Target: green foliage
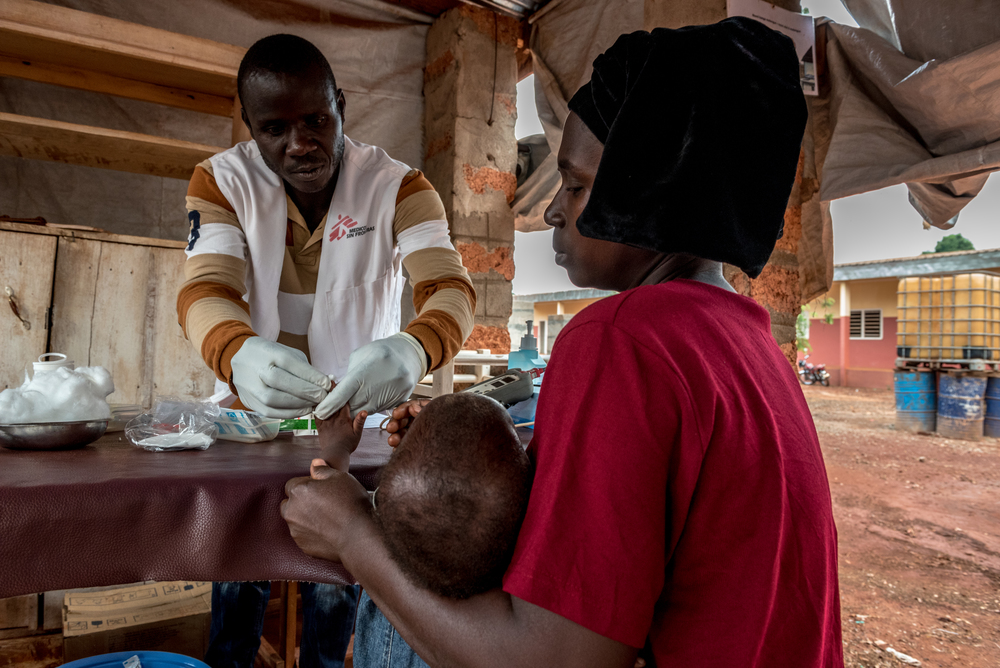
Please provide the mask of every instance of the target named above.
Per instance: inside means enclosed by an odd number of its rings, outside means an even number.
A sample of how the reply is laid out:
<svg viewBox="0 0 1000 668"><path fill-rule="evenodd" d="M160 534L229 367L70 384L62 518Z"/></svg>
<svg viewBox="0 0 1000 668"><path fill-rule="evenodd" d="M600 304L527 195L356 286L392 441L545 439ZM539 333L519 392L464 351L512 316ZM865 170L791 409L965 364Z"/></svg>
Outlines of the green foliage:
<svg viewBox="0 0 1000 668"><path fill-rule="evenodd" d="M797 316L795 325L796 329L796 344L798 350L805 352L810 350L809 341L809 326L810 320L808 307L803 305L800 312Z"/></svg>
<svg viewBox="0 0 1000 668"><path fill-rule="evenodd" d="M826 297L822 301L813 303L815 309L810 309L808 305L803 305L796 319L796 341L797 349L804 352L812 349L809 344L810 324L811 319L815 319L821 309L823 312L822 318L826 324L833 324L834 315L831 309L836 303L832 297Z"/></svg>
<svg viewBox="0 0 1000 668"><path fill-rule="evenodd" d="M943 237L936 245L934 251L925 251L924 254L960 251L975 250L974 245L970 241L960 234L953 234Z"/></svg>

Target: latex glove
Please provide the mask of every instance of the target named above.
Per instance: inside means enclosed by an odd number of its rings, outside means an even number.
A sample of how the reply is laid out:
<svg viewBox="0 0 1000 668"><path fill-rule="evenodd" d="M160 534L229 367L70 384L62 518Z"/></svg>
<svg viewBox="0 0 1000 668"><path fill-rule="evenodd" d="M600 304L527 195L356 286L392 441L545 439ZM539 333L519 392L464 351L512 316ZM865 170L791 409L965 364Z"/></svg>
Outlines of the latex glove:
<svg viewBox="0 0 1000 668"><path fill-rule="evenodd" d="M329 377L312 367L302 351L258 337L251 337L245 341L232 359L233 381L243 406L269 417L280 418L295 418L311 411L313 407L326 398L331 385Z"/></svg>
<svg viewBox="0 0 1000 668"><path fill-rule="evenodd" d="M348 403L352 416L363 410L370 414L395 406L409 398L414 388L427 371L427 355L418 340L404 331L382 339L374 341L355 350L349 358L349 366L345 376L316 408L315 415L321 419L326 419Z"/></svg>

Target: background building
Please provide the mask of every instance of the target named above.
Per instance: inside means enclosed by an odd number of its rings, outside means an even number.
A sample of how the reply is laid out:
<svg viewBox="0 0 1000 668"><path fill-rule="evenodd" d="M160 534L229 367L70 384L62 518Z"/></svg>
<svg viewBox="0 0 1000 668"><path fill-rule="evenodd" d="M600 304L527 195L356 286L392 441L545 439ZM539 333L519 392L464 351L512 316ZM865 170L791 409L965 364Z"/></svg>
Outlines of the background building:
<svg viewBox="0 0 1000 668"><path fill-rule="evenodd" d="M526 333L526 320L533 321L533 333L538 339L539 351L543 354L549 353L557 335L574 315L589 305L607 296L617 294L616 292L593 289L574 290L514 296L512 312L508 326L512 350L517 350L522 336Z"/></svg>
<svg viewBox="0 0 1000 668"><path fill-rule="evenodd" d="M896 356L897 287L901 278L973 271L989 271L1000 274L1000 249L929 254L913 257L835 265L833 286L828 293L806 305L810 319L808 337L810 362L825 364L831 375L831 384L855 387L892 388ZM824 299L834 299L832 306L824 307ZM832 324L827 324L825 315L833 314Z"/></svg>

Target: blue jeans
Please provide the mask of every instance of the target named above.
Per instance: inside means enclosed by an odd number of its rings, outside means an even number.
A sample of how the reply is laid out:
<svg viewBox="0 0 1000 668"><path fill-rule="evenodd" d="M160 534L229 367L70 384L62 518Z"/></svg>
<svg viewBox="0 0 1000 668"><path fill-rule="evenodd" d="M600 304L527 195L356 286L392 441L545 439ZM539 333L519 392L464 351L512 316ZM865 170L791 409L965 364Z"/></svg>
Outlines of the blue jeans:
<svg viewBox="0 0 1000 668"><path fill-rule="evenodd" d="M396 631L367 594L363 590L358 606L353 657L356 668L429 668L425 662L415 653Z"/></svg>
<svg viewBox="0 0 1000 668"><path fill-rule="evenodd" d="M270 592L270 582L222 582L213 584L210 641L204 660L211 668L252 668L259 647L265 612ZM303 623L299 662L300 668L343 668L345 656L354 624L358 598L358 586L343 586L301 582L300 587L303 604ZM285 664L290 667L294 664L289 659Z"/></svg>

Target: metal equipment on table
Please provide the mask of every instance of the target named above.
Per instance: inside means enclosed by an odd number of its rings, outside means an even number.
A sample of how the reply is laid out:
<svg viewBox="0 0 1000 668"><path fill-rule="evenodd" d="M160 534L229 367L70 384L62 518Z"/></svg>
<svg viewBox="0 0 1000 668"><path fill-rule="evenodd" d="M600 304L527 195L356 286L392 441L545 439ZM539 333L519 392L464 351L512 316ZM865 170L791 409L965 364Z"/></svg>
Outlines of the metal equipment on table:
<svg viewBox="0 0 1000 668"><path fill-rule="evenodd" d="M81 448L97 440L103 436L108 426L109 419L98 420L43 423L11 424L0 425L0 446L15 450L64 450Z"/></svg>

